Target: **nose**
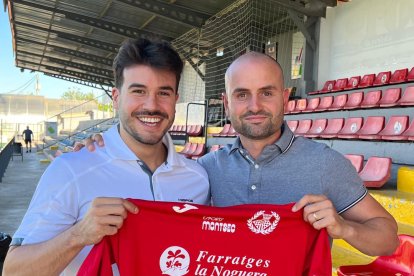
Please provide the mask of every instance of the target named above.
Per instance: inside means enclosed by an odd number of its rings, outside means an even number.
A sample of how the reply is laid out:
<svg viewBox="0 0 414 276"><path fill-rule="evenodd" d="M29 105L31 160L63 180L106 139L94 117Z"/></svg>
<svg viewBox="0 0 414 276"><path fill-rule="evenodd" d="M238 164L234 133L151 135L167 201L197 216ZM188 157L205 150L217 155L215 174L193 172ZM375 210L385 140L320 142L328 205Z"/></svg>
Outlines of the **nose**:
<svg viewBox="0 0 414 276"><path fill-rule="evenodd" d="M260 98L256 95L252 95L249 101L249 110L253 112L257 112L261 110L262 106Z"/></svg>
<svg viewBox="0 0 414 276"><path fill-rule="evenodd" d="M148 110L157 110L158 104L158 100L156 95L154 94L156 93L149 93L145 100L144 104L144 108Z"/></svg>

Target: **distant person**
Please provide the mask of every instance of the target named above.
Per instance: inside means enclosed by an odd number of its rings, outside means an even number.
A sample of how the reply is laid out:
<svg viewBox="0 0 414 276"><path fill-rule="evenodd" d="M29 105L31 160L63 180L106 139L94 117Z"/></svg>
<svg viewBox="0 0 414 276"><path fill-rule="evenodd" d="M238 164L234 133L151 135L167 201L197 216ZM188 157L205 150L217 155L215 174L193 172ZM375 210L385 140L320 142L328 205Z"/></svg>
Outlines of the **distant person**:
<svg viewBox="0 0 414 276"><path fill-rule="evenodd" d="M207 173L199 164L176 153L171 137L167 133L174 121L176 104L178 97L178 86L183 67L183 63L176 51L167 42L155 42L144 39L129 40L121 46L113 64L115 86L112 90L114 108L118 110L120 123L112 127L104 133L106 147L91 153L85 149L78 153L68 153L54 160L42 176L26 214L14 236L4 264L4 276L13 275L59 275L75 275L93 245L97 243L105 236L117 233L129 213L138 213L138 207L124 198L132 198L156 201L185 202L207 205L210 199Z"/></svg>
<svg viewBox="0 0 414 276"><path fill-rule="evenodd" d="M34 138L32 130L29 129L29 126L27 126L26 130L24 130L22 134L23 136L26 147L26 153L31 152L31 147L32 137ZM29 144L29 148L28 146Z"/></svg>

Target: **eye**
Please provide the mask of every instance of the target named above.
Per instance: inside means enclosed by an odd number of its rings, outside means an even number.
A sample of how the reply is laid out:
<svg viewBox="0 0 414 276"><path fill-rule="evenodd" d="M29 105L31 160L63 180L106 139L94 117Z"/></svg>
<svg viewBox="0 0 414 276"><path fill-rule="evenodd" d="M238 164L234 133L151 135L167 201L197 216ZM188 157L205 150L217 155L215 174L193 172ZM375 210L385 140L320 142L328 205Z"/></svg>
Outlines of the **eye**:
<svg viewBox="0 0 414 276"><path fill-rule="evenodd" d="M247 98L247 93L243 92L238 93L236 95L236 99L243 100Z"/></svg>
<svg viewBox="0 0 414 276"><path fill-rule="evenodd" d="M145 91L142 89L135 89L131 91L132 93L140 95L145 94Z"/></svg>
<svg viewBox="0 0 414 276"><path fill-rule="evenodd" d="M173 92L168 90L161 90L160 92L159 90L159 95L165 97L169 97L171 96Z"/></svg>
<svg viewBox="0 0 414 276"><path fill-rule="evenodd" d="M263 95L267 97L272 96L272 92L270 91L265 91L264 90Z"/></svg>

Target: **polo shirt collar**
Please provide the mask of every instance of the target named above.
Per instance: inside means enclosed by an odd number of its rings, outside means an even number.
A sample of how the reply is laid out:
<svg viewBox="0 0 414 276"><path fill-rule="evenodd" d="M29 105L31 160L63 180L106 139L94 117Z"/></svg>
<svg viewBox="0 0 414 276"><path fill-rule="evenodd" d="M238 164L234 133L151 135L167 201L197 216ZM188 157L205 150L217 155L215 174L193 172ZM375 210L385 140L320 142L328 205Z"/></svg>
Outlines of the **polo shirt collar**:
<svg viewBox="0 0 414 276"><path fill-rule="evenodd" d="M105 146L107 152L109 156L113 159L130 160L134 161L138 159L134 152L128 147L122 139L119 133L118 124L113 126L107 131L103 134ZM162 139L163 144L167 147L167 157L166 164L173 166L185 166L184 160L181 160L176 151L172 140L168 133Z"/></svg>
<svg viewBox="0 0 414 276"><path fill-rule="evenodd" d="M279 138L273 145L277 146L277 148L282 152L280 153L284 153L288 151L293 142L295 137L293 133L287 125L285 121L284 122L281 127L282 134ZM237 150L243 147L240 140L240 137L237 137L231 148L230 147L229 155L233 153Z"/></svg>

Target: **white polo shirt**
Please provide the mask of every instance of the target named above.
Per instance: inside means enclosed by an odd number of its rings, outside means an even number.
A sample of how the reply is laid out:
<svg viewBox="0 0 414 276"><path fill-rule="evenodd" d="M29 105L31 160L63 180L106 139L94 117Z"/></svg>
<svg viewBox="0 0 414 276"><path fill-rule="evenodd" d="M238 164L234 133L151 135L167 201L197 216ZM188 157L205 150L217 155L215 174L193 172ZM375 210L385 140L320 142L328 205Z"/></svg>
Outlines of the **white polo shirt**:
<svg viewBox="0 0 414 276"><path fill-rule="evenodd" d="M208 204L210 198L208 176L204 169L194 161L187 159L176 153L171 139L168 134L162 139L168 150L167 160L151 174L122 140L116 125L104 133L105 147L96 149L94 153L83 149L77 153L67 153L55 159L43 174L35 192L27 212L13 238L15 244L22 240L22 245L42 242L50 239L69 228L84 217L92 200L97 197L110 197L133 198L149 200L179 202L189 202L201 204ZM66 269L64 275L75 275L78 269L91 248L87 246L70 264Z"/></svg>

